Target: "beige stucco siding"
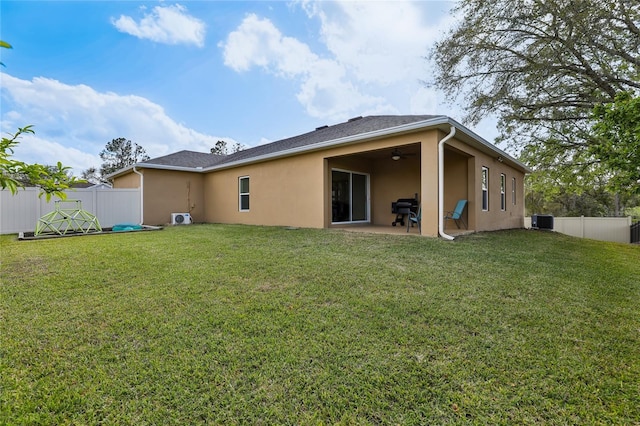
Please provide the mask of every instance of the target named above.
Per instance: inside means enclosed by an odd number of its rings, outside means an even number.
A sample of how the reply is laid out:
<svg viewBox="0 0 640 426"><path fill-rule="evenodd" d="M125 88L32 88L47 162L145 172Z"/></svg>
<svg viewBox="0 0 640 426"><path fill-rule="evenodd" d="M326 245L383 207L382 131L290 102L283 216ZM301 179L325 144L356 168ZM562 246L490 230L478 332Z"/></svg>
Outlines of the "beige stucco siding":
<svg viewBox="0 0 640 426"><path fill-rule="evenodd" d="M127 174L119 176L113 180L113 188L140 188L140 176L132 172L127 173Z"/></svg>
<svg viewBox="0 0 640 426"><path fill-rule="evenodd" d="M189 213L194 222L205 222L204 189L204 176L199 173L150 169L144 169L144 214L145 224L157 225L170 223L172 213Z"/></svg>
<svg viewBox="0 0 640 426"><path fill-rule="evenodd" d="M214 223L234 223L279 226L294 226L322 228L324 224L323 217L323 160L318 154L307 154L209 173L205 177L206 221ZM239 178L249 176L249 211L239 211Z"/></svg>
<svg viewBox="0 0 640 426"><path fill-rule="evenodd" d="M515 170L493 158L485 158L484 161L476 161L476 175L478 176L476 185L477 221L477 231L517 228L524 228L524 208L523 187L524 174ZM482 200L481 179L480 177L482 166L489 168L489 211L482 211ZM506 180L505 197L506 199L505 210L501 210L501 185L500 178L501 174L505 174ZM516 204L512 203L511 181L515 176L516 180Z"/></svg>
<svg viewBox="0 0 640 426"><path fill-rule="evenodd" d="M372 194L371 201L372 223L376 225L384 225L389 226L394 220L396 215L391 212L391 203L400 198L413 198L417 193L420 198L420 161L419 156L415 155L399 161L390 161L388 158L379 160L375 162L371 179Z"/></svg>
<svg viewBox="0 0 640 426"><path fill-rule="evenodd" d="M449 143L450 149L445 156L445 193L444 210L453 210L458 199L468 198L468 204L465 217L470 229L477 231L486 231L515 228L520 228L524 226L524 173L502 162L494 155L489 155L454 139ZM489 168L489 211L482 211L482 186L481 175L483 166ZM501 210L501 192L500 177L501 173L505 175L506 181L505 195L506 199L505 210ZM468 196L464 198L458 188L466 177ZM457 155L467 156L467 175L463 178L464 168ZM516 178L516 204L512 203L512 178ZM455 227L454 221L449 221L448 226Z"/></svg>
<svg viewBox="0 0 640 426"><path fill-rule="evenodd" d="M171 222L171 213L190 213L194 222L205 222L204 207L204 177L201 173L140 168L139 172L144 175L143 199L144 205L144 224L151 225L163 225ZM140 188L140 176L131 172L113 179L114 188Z"/></svg>
<svg viewBox="0 0 640 426"><path fill-rule="evenodd" d="M437 131L431 131L428 139L422 144L421 161L421 186L422 228L422 235L433 236L438 236L438 219L439 215L438 196L438 143L443 135Z"/></svg>

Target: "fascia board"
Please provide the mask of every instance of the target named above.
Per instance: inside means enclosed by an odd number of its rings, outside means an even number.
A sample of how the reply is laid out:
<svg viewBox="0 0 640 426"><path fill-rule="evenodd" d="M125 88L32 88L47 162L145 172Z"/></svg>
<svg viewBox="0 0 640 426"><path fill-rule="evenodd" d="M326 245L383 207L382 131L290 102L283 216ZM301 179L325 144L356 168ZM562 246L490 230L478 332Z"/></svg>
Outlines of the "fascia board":
<svg viewBox="0 0 640 426"><path fill-rule="evenodd" d="M146 168L149 169L170 170L173 171L182 171L196 173L203 173L203 167L193 167L177 166L165 165L149 163L137 163L137 164L121 169L104 177L107 179L111 179L118 176L126 173L133 170L134 167L138 169Z"/></svg>

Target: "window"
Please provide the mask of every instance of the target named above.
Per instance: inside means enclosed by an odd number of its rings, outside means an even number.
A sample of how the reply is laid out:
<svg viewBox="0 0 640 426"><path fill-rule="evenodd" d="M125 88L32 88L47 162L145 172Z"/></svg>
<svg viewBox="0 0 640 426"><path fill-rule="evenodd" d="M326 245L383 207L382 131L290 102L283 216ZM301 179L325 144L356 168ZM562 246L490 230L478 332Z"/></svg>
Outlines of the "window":
<svg viewBox="0 0 640 426"><path fill-rule="evenodd" d="M481 181L482 187L482 211L489 211L489 169L483 166L482 169Z"/></svg>
<svg viewBox="0 0 640 426"><path fill-rule="evenodd" d="M501 206L501 210L504 211L506 210L506 176L503 172L500 176L501 181L500 182L500 188Z"/></svg>
<svg viewBox="0 0 640 426"><path fill-rule="evenodd" d="M249 176L239 177L239 211L249 211Z"/></svg>
<svg viewBox="0 0 640 426"><path fill-rule="evenodd" d="M512 204L515 205L516 205L516 177L512 178L512 190L511 188L512 196Z"/></svg>

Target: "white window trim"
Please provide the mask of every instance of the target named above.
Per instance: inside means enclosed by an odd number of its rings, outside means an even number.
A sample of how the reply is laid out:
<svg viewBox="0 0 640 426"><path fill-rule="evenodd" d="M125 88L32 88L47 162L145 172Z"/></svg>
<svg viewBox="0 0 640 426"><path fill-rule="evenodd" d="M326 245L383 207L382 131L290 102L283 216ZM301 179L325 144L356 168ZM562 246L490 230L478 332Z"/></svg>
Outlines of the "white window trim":
<svg viewBox="0 0 640 426"><path fill-rule="evenodd" d="M482 211L489 211L489 205L490 201L489 192L489 168L485 166L482 166L481 177L481 181L482 201L481 206L482 204ZM484 195L486 191L486 198L487 202L485 207L484 203Z"/></svg>
<svg viewBox="0 0 640 426"><path fill-rule="evenodd" d="M501 206L501 211L506 211L506 175L503 173L501 173L501 179L500 183L501 187L500 186Z"/></svg>
<svg viewBox="0 0 640 426"><path fill-rule="evenodd" d="M246 212L250 211L250 187L249 188L249 192L243 193L241 187L242 189L242 185L241 183L243 179L247 179L250 185L250 176L240 176L238 179L238 207L240 212ZM249 203L249 208L247 209L243 209L242 206L242 197L244 196L248 197Z"/></svg>
<svg viewBox="0 0 640 426"><path fill-rule="evenodd" d="M341 222L331 222L332 225L351 224L371 223L371 208L370 185L370 174L351 170L336 168L332 168L330 172L336 171L350 174L350 181L353 174L357 174L366 176L366 197L367 201L366 210L366 220L353 220ZM353 195L350 190L350 204L352 204ZM352 213L350 212L350 218Z"/></svg>

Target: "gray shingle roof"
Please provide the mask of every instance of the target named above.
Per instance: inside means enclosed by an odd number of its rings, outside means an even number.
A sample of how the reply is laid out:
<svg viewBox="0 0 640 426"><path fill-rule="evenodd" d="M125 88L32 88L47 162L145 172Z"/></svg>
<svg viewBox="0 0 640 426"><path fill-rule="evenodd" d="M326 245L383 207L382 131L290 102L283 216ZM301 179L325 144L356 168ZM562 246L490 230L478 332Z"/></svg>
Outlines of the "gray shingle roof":
<svg viewBox="0 0 640 426"><path fill-rule="evenodd" d="M190 167L194 168L201 167L206 167L221 160L224 156L217 155L209 153L205 153L193 151L184 150L164 156L155 158L142 162L144 164L152 164L172 166L183 167Z"/></svg>
<svg viewBox="0 0 640 426"><path fill-rule="evenodd" d="M282 151L311 145L356 135L394 127L415 122L427 120L437 117L433 115L411 115L395 116L387 115L385 116L375 116L357 117L346 122L328 126L322 126L311 132L277 141L271 143L240 151L225 157L215 164L219 165L227 163L245 160Z"/></svg>
<svg viewBox="0 0 640 426"><path fill-rule="evenodd" d="M216 155L191 151L180 151L169 155L148 160L143 163L162 165L184 167L207 167L240 161L288 150L303 147L347 137L385 129L435 118L441 116L429 115L385 115L383 116L370 116L353 118L346 122L328 126L322 126L311 132L273 142L244 150L225 156Z"/></svg>

